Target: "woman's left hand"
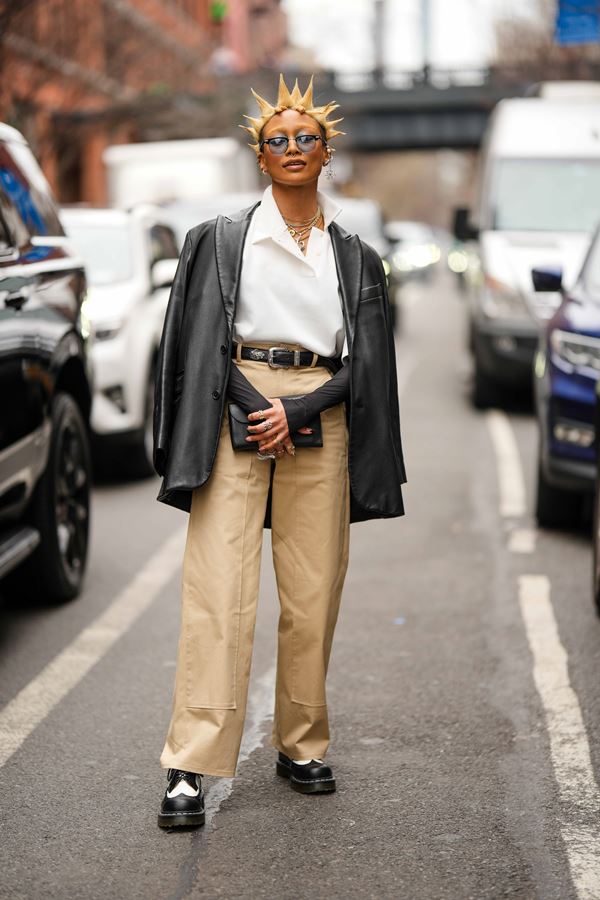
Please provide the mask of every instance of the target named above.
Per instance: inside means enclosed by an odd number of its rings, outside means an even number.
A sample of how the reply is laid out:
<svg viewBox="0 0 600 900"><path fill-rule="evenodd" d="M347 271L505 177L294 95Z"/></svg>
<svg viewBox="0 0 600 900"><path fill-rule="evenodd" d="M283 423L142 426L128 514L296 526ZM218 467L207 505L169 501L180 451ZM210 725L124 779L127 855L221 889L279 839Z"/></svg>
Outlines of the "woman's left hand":
<svg viewBox="0 0 600 900"><path fill-rule="evenodd" d="M286 452L291 455L295 455L295 449L289 433L288 423L284 407L279 398L267 398L272 407L267 411L259 410L248 415L248 421L253 422L264 418L266 420L257 425L248 425L249 436L245 439L249 442L258 442L260 452L272 451L281 453ZM311 433L311 429L299 429L304 433Z"/></svg>

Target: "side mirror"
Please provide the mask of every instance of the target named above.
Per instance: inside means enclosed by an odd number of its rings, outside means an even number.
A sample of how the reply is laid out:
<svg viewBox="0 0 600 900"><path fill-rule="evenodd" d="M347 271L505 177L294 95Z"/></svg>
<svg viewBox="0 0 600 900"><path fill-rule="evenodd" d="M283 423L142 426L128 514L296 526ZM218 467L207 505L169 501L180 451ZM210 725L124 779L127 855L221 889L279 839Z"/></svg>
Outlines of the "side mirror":
<svg viewBox="0 0 600 900"><path fill-rule="evenodd" d="M533 284L535 292L561 292L562 286L563 271L561 267L536 267L531 270Z"/></svg>
<svg viewBox="0 0 600 900"><path fill-rule="evenodd" d="M454 210L453 231L454 236L461 242L466 242L477 239L479 234L479 229L473 226L470 221L470 212L468 208L459 207Z"/></svg>
<svg viewBox="0 0 600 900"><path fill-rule="evenodd" d="M173 282L178 263L177 259L168 258L159 260L154 263L151 270L151 281L152 289L155 290L162 288L170 287Z"/></svg>

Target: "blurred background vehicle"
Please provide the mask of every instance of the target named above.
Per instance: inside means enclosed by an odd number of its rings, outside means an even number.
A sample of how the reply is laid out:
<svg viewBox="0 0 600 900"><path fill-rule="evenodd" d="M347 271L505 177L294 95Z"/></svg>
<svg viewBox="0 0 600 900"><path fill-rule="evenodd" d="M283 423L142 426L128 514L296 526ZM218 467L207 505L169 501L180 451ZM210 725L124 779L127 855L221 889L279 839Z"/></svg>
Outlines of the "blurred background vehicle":
<svg viewBox="0 0 600 900"><path fill-rule="evenodd" d="M561 265L565 285L574 283L598 217L598 198L600 194L600 142L596 136L600 127L599 101L580 96L575 88L573 97L568 99L568 88L563 85L562 99L526 98L502 100L494 111L482 150L482 167L476 219L472 226L467 209L457 209L454 231L458 241L477 241L481 270L473 290L469 292L469 341L474 363L473 402L480 408L502 401L502 388L528 389L540 326L553 314L560 300L556 292L536 291L530 279L533 266Z"/></svg>
<svg viewBox="0 0 600 900"><path fill-rule="evenodd" d="M92 349L95 381L91 418L94 458L100 469L116 471L139 477L152 475L152 416L154 393L154 370L169 293L177 265L178 245L174 232L157 208L144 204L131 210L84 208L62 208L61 217L67 234L85 261L89 286L84 308L94 334Z"/></svg>
<svg viewBox="0 0 600 900"><path fill-rule="evenodd" d="M127 208L139 203L159 203L179 199L193 200L225 193L251 190L256 187L258 179L256 164L247 148L232 137L158 141L108 146L103 155L107 173L108 200L112 206Z"/></svg>
<svg viewBox="0 0 600 900"><path fill-rule="evenodd" d="M592 531L592 595L597 615L600 616L600 447L597 437L600 433L600 378L596 383L596 397L594 417L595 445L595 476L593 486Z"/></svg>
<svg viewBox="0 0 600 900"><path fill-rule="evenodd" d="M371 199L351 197L334 194L325 184L325 191L330 194L335 201L341 207L341 211L335 221L350 234L356 234L373 248L381 258L389 289L388 295L393 326L396 327L399 319L396 291L389 281L390 269L388 257L390 247L384 231L383 213L380 204Z"/></svg>
<svg viewBox="0 0 600 900"><path fill-rule="evenodd" d="M86 349L87 326L81 311L87 285L82 260L71 253L48 185L28 145L17 130L0 124L0 577L9 576L3 587L59 601L71 599L81 591L86 566L90 509L90 469L88 431L91 396Z"/></svg>
<svg viewBox="0 0 600 900"><path fill-rule="evenodd" d="M569 290L563 290L561 269L533 269L533 281L537 291L561 296L561 302L541 336L535 364L535 397L539 431L536 516L540 526L559 527L577 524L581 520L584 500L592 492L596 475L595 421L597 383L600 376L600 230L598 228L576 284Z"/></svg>
<svg viewBox="0 0 600 900"><path fill-rule="evenodd" d="M211 220L219 215L229 215L249 207L253 205L261 199L262 194L258 191L248 191L246 192L221 193L211 197L192 199L183 198L166 203L162 206L161 214L174 230L179 244L181 247L188 231L200 223Z"/></svg>
<svg viewBox="0 0 600 900"><path fill-rule="evenodd" d="M390 221L385 224L384 233L391 246L386 257L390 267L390 283L398 286L411 278L426 279L431 275L433 268L441 259L441 252L440 241L433 229L425 223L412 221Z"/></svg>
<svg viewBox="0 0 600 900"><path fill-rule="evenodd" d="M329 192L333 198L341 207L341 211L336 220L343 228L351 234L356 234L363 240L375 249L380 256L384 259L389 251L389 243L384 232L383 217L381 206L372 199L340 196L330 190Z"/></svg>

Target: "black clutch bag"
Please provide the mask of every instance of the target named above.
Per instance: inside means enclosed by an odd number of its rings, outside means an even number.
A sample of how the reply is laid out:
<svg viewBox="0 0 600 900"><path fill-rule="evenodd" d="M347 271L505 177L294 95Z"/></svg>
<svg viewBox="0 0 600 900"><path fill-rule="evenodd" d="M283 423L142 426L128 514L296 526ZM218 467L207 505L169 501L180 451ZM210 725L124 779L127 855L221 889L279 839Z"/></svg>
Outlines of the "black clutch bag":
<svg viewBox="0 0 600 900"><path fill-rule="evenodd" d="M228 407L228 416L231 441L234 450L251 450L258 451L258 442L246 442L246 437L250 434L247 429L250 423L244 410L238 404L230 403ZM305 447L323 447L323 439L320 415L319 414L306 423L305 427L312 428L312 434L304 434L296 431L290 434L296 448ZM299 395L288 399L300 399Z"/></svg>

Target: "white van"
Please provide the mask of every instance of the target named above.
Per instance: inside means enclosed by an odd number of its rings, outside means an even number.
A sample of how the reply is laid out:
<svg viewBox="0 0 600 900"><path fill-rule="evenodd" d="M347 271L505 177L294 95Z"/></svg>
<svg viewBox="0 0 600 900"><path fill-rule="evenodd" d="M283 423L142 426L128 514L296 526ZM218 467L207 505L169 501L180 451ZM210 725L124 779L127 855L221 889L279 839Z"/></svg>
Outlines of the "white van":
<svg viewBox="0 0 600 900"><path fill-rule="evenodd" d="M564 86L563 93L501 101L494 111L482 149L482 163L478 206L471 225L468 210L456 210L455 233L460 240L477 240L477 262L471 282L469 316L471 349L474 359L473 401L479 408L497 403L502 387L524 388L531 384L533 361L540 325L551 316L559 301L559 294L535 293L531 275L532 266L562 266L566 287L576 279L593 231L600 220L600 95L585 95Z"/></svg>

